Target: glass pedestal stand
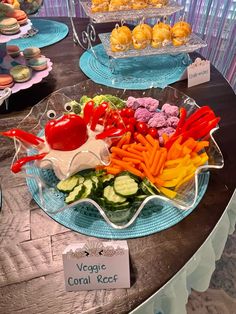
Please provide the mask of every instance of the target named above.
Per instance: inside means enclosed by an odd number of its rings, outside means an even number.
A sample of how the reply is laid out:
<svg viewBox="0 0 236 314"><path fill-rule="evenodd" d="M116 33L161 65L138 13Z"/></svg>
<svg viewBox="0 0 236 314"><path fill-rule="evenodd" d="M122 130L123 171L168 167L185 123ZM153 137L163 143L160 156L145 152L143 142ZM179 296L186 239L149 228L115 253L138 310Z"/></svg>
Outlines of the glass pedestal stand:
<svg viewBox="0 0 236 314"><path fill-rule="evenodd" d="M187 40L186 44L178 47L174 46L171 42L166 45L159 48L154 48L150 45L146 48L141 50L131 49L127 51L117 52L112 52L110 48L110 33L98 34L104 49L100 49L100 45L94 46L96 38L96 32L93 23L112 22L120 20L122 25L125 21L133 20L138 18L142 19L151 17L166 16L170 15L181 10L180 6L171 1L165 6L159 9L155 8L149 9L137 10L98 12L94 14L91 10L91 4L90 0L67 0L68 10L73 32L73 41L85 51L85 54L90 54L94 60L94 64L97 60L96 69L99 63L112 79L114 86L122 80L130 80L132 75L136 76L141 75L140 80L144 75L145 85L149 76L149 86L154 86L161 73L161 79L163 82L165 77L172 78L166 80L166 85L164 83L160 86L165 86L179 80L182 79L182 75L186 68L191 62L191 60L188 54L189 53L206 46L206 43L199 37L192 33ZM87 29L78 34L75 21L76 11L76 6L79 2L83 9L90 19ZM93 80L93 75L88 75L88 72L83 70L80 59L80 68ZM176 71L176 75L172 76L173 68L173 62ZM163 66L164 71L163 76L159 69ZM137 73L131 73L135 69ZM148 65L145 67L146 60ZM85 65L86 70L89 68ZM158 69L155 73L154 69ZM163 65L163 59L165 62ZM103 83L101 80L99 83Z"/></svg>

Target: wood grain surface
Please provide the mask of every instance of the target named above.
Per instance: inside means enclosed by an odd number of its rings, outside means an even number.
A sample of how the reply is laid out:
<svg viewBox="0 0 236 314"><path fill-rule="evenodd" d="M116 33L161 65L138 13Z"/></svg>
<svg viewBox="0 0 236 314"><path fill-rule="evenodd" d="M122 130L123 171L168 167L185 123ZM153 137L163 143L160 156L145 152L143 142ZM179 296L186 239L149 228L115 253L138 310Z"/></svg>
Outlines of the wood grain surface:
<svg viewBox="0 0 236 314"><path fill-rule="evenodd" d="M164 285L193 255L205 240L220 218L231 196L236 185L235 131L236 127L236 99L232 89L227 82L213 66L210 82L188 89L186 81L179 82L173 85L197 101L200 106L207 104L213 108L216 114L222 117L219 130L216 135L216 139L222 151L225 161L225 168L211 173L208 189L202 200L193 213L175 226L159 233L137 239L128 240L130 252L132 287L128 289L102 290L65 293L61 253L65 247L72 242L89 239L89 237L72 231L60 225L47 216L32 199L23 177L11 174L10 169L11 160L14 153L14 148L10 139L0 138L0 169L1 183L3 190L3 203L0 221L0 314L19 314L84 313L88 314L97 313L127 313L136 307ZM62 87L75 84L88 78L78 68L78 61L83 49L74 45L71 32L63 41L48 47L42 48L42 52L53 61L53 69L47 78L27 90L21 91L11 96L9 104L9 112L0 107L0 131L15 127L30 109L34 105L52 92ZM78 27L82 30L87 25L88 19L78 19ZM113 26L109 24L97 26L98 31L110 30ZM65 18L56 19L69 24L69 20Z"/></svg>

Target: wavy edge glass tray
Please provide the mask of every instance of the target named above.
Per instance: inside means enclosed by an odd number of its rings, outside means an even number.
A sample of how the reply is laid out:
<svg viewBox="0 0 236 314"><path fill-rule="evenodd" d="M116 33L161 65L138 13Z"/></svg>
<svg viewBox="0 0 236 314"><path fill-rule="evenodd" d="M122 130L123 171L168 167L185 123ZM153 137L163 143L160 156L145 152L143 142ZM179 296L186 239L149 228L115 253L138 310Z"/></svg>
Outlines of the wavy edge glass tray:
<svg viewBox="0 0 236 314"><path fill-rule="evenodd" d="M145 17L146 18L154 18L160 16L168 16L173 14L183 9L185 7L178 4L173 1L168 1L170 2L166 5L160 8L151 7L140 10L125 10L115 11L97 12L95 13L91 12L91 1L87 0L80 0L80 3L87 16L88 16L92 19L94 23L100 23L113 22L123 20L127 21L129 20L133 20Z"/></svg>
<svg viewBox="0 0 236 314"><path fill-rule="evenodd" d="M110 37L111 33L102 33L98 35L108 56L117 59L135 57L158 55L169 54L174 55L182 53L188 53L192 52L196 50L207 46L206 42L204 41L199 37L195 34L192 33L189 38L188 42L184 45L178 47L174 46L171 44L169 44L163 47L158 48L154 48L151 46L149 46L144 49L140 50L134 49L130 49L126 51L120 52L112 52L110 46Z"/></svg>
<svg viewBox="0 0 236 314"><path fill-rule="evenodd" d="M113 216L109 215L106 209L103 208L92 199L81 199L67 206L64 201L64 194L55 188L58 180L52 170L43 169L36 167L34 162L24 167L24 173L22 173L26 178L29 189L34 199L43 210L56 220L58 219L63 225L63 215L72 217L74 209L87 213L84 209L88 205L97 211L97 215L91 215L91 209L88 213L91 225L93 225L93 217L97 220L102 216L109 226L116 229L125 229L133 224L140 214L144 214L146 208L155 212L159 208L167 209L169 217L172 221L171 209L173 209L173 214L177 210L183 212L189 211L176 220L174 224L183 219L186 215L192 211L202 198L206 190L209 176L208 169L219 169L223 167L224 163L222 154L218 146L213 137L213 132L219 128L215 128L210 135L210 144L207 150L209 158L208 163L196 169L195 176L185 184L180 187L177 195L174 199L170 199L162 195L149 196L134 209L129 208L131 214L124 213L124 221L118 221L117 216L119 211L115 211ZM93 97L98 94L112 94L126 100L128 96L139 97L152 97L159 100L161 106L166 102L180 106L186 107L189 115L199 107L194 100L171 86L161 90L154 87L144 91L119 90L96 84L90 80L75 85L63 88L53 93L34 106L26 117L21 122L17 127L37 135L41 132L48 120L46 113L51 109L56 110L60 117L64 110L64 104L69 100L79 100L82 95L86 95ZM162 221L161 210L158 219L162 224L163 229L169 228L174 222ZM19 157L21 153L26 154L25 149L16 145L16 152L13 161ZM28 149L28 153L31 154Z"/></svg>

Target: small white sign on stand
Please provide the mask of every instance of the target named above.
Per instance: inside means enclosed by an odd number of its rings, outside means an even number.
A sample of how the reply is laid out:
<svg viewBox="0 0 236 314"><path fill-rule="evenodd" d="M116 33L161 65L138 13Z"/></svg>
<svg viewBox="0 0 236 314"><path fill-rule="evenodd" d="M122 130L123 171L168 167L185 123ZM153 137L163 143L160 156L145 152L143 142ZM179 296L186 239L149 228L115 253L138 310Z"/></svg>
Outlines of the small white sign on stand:
<svg viewBox="0 0 236 314"><path fill-rule="evenodd" d="M210 61L206 60L203 60L199 58L197 58L194 62L187 67L188 83L188 87L190 87L204 83L210 81Z"/></svg>
<svg viewBox="0 0 236 314"><path fill-rule="evenodd" d="M90 290L99 289L124 288L130 288L130 282L129 253L127 241L111 241L107 242L91 241L84 243L77 243L67 246L63 253L63 258L65 281L66 291Z"/></svg>

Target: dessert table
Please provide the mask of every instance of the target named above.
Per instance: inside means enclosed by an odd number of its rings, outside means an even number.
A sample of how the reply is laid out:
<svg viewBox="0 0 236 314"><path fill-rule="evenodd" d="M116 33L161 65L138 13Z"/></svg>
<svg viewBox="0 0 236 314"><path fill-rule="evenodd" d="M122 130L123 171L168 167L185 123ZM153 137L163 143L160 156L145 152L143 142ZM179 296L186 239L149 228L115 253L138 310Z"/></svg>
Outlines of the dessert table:
<svg viewBox="0 0 236 314"><path fill-rule="evenodd" d="M65 247L73 242L86 240L90 237L74 232L60 225L45 214L32 199L23 177L14 175L9 171L14 151L12 140L0 138L0 172L2 191L2 206L0 216L0 312L5 314L22 313L120 313L158 313L185 314L185 307L191 288L201 291L207 289L215 264L215 260L219 259L229 233L233 232L236 218L236 196L232 198L236 184L235 134L236 120L235 94L226 79L211 65L211 81L188 89L186 81L181 81L172 85L194 99L200 106L207 104L212 107L217 116L221 116L220 129L215 133L215 138L224 156L225 164L223 169L211 171L209 184L206 192L200 203L191 214L176 225L168 229L145 237L127 240L130 252L131 289L124 289L65 292L62 258L62 253ZM70 28L69 35L60 42L42 49L43 54L50 58L53 63L52 71L44 80L28 89L14 94L9 98L9 111L0 106L0 132L15 127L28 112L31 107L57 89L84 81L88 79L79 68L79 59L84 50L74 45ZM99 24L99 32L110 31L115 24ZM85 29L88 19L78 19L78 28ZM56 18L57 21L66 23L70 27L69 18ZM198 54L194 53L190 55L194 59Z"/></svg>

